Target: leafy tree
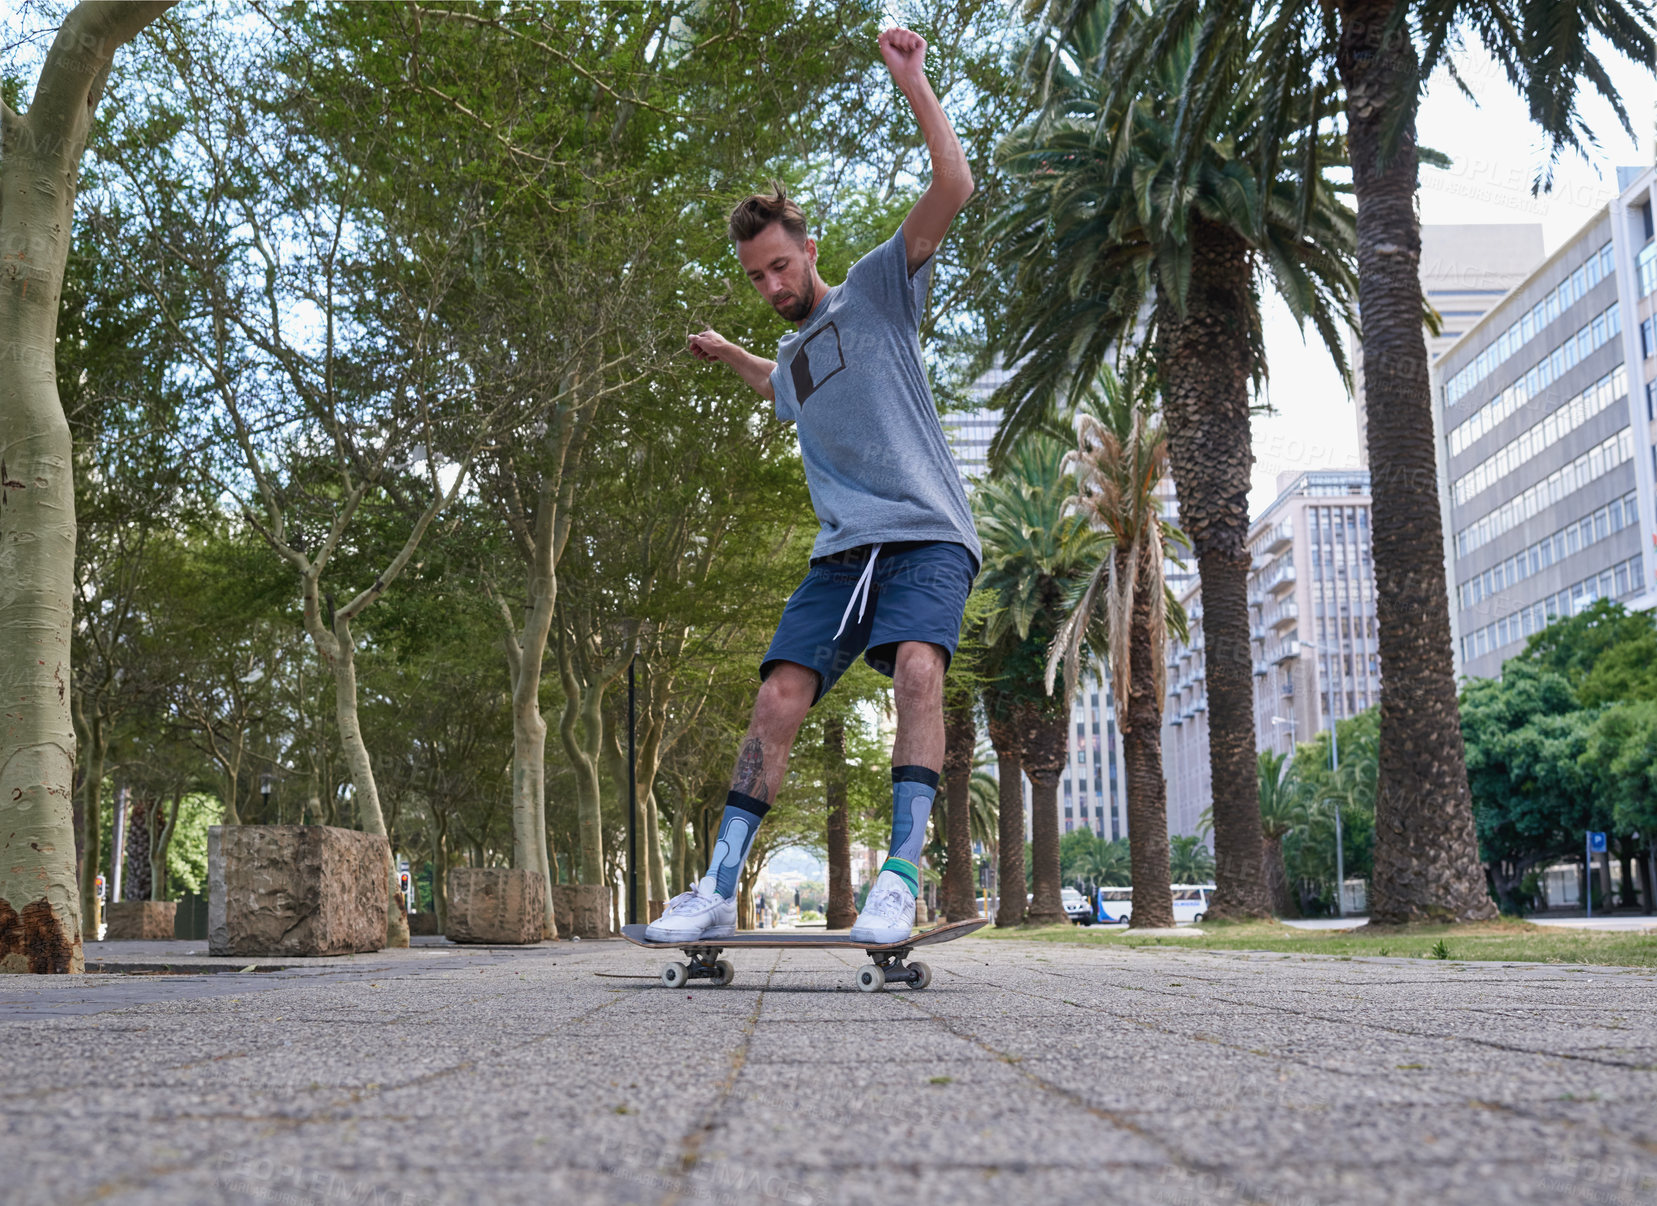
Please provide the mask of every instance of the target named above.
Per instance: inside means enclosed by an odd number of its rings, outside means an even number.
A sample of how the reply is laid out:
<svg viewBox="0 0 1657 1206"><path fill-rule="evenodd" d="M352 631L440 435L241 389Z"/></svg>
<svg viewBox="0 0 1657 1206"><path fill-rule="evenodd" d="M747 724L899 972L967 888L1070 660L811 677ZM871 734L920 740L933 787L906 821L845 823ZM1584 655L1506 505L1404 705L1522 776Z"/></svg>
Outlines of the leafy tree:
<svg viewBox="0 0 1657 1206"><path fill-rule="evenodd" d="M1528 639L1525 648L1511 660L1532 664L1564 677L1585 708L1632 699L1657 699L1657 616L1649 611L1631 612L1617 601L1600 598L1574 615L1556 619Z"/></svg>
<svg viewBox="0 0 1657 1206"><path fill-rule="evenodd" d="M1496 896L1505 911L1520 911L1516 893L1528 872L1580 849L1584 830L1611 828L1613 807L1599 792L1583 762L1592 728L1591 717L1579 710L1567 679L1549 669L1513 659L1506 664L1503 679L1470 682L1462 694L1461 711L1469 777L1479 838Z"/></svg>

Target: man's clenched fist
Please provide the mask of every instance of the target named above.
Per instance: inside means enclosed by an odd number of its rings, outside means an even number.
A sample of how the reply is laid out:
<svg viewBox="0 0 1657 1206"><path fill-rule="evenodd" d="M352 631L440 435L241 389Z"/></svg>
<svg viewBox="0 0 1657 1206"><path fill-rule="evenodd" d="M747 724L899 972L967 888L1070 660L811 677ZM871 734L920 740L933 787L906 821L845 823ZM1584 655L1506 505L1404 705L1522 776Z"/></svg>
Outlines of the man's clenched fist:
<svg viewBox="0 0 1657 1206"><path fill-rule="evenodd" d="M900 27L885 29L879 36L878 43L881 55L894 80L900 87L924 79L924 60L927 44L921 36L910 30Z"/></svg>

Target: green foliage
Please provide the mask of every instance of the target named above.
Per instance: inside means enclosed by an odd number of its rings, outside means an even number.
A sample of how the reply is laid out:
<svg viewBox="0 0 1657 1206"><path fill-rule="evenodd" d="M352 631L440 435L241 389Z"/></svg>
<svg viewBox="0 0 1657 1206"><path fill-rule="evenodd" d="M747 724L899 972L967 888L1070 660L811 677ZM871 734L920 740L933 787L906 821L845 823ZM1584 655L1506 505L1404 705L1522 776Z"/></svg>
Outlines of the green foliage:
<svg viewBox="0 0 1657 1206"><path fill-rule="evenodd" d="M1214 856L1205 843L1203 835L1175 835L1170 838L1170 876L1173 883L1198 884L1212 882L1215 873Z"/></svg>
<svg viewBox="0 0 1657 1206"><path fill-rule="evenodd" d="M221 822L223 807L218 798L202 793L192 793L185 796L181 803L177 825L167 851L169 898L176 899L185 893L206 894L208 868L207 855L208 828Z"/></svg>
<svg viewBox="0 0 1657 1206"><path fill-rule="evenodd" d="M1061 878L1064 883L1085 891L1089 886L1127 886L1131 884L1131 862L1128 842L1124 839L1106 839L1084 828L1063 835L1060 839L1060 860Z"/></svg>
<svg viewBox="0 0 1657 1206"><path fill-rule="evenodd" d="M1601 598L1573 616L1559 618L1529 638L1523 651L1510 660L1531 664L1561 676L1584 708L1635 699L1657 699L1657 616L1648 611L1630 612L1621 603Z"/></svg>

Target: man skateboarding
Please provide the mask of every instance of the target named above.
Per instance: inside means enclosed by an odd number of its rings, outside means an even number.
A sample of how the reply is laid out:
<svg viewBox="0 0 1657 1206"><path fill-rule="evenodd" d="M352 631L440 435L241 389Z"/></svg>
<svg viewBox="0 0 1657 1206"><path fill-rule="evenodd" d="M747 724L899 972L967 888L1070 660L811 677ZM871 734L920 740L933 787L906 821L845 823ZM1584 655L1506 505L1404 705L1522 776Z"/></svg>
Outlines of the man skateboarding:
<svg viewBox="0 0 1657 1206"><path fill-rule="evenodd" d="M701 360L725 362L774 406L778 419L795 423L819 531L807 575L789 600L761 667L761 683L706 874L692 889L671 901L646 935L658 943L728 936L735 932L737 880L754 835L784 778L788 753L807 712L861 653L873 668L893 678L898 723L893 752L893 820L888 856L850 935L859 942L899 942L911 934L919 885L918 861L944 755L943 681L981 554L969 507L930 393L918 336L934 252L974 187L963 148L924 74L925 40L909 30L894 27L880 34L878 49L896 84L911 104L931 156L932 180L896 233L853 265L843 284L830 288L817 272L817 250L801 211L779 188L741 201L730 215L729 232L742 268L762 296L797 329L781 339L775 361L752 354L709 329L689 339L690 351Z"/></svg>

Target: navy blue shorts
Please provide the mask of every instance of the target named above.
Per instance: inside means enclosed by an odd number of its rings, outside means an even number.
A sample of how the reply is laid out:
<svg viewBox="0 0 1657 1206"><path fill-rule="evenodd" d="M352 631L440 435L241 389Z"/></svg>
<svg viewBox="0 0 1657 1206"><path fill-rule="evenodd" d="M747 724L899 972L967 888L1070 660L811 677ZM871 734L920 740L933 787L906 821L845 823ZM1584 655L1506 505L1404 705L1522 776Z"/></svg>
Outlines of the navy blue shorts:
<svg viewBox="0 0 1657 1206"><path fill-rule="evenodd" d="M879 674L893 676L898 643L906 641L929 642L946 650L946 666L957 647L965 605L978 567L969 548L955 542L915 541L884 544L876 559L869 596L860 621L855 605L839 638L834 637L869 559L869 545L813 560L806 577L788 601L761 668L762 681L780 661L793 662L816 671L820 677L813 703L821 699L860 654Z"/></svg>

